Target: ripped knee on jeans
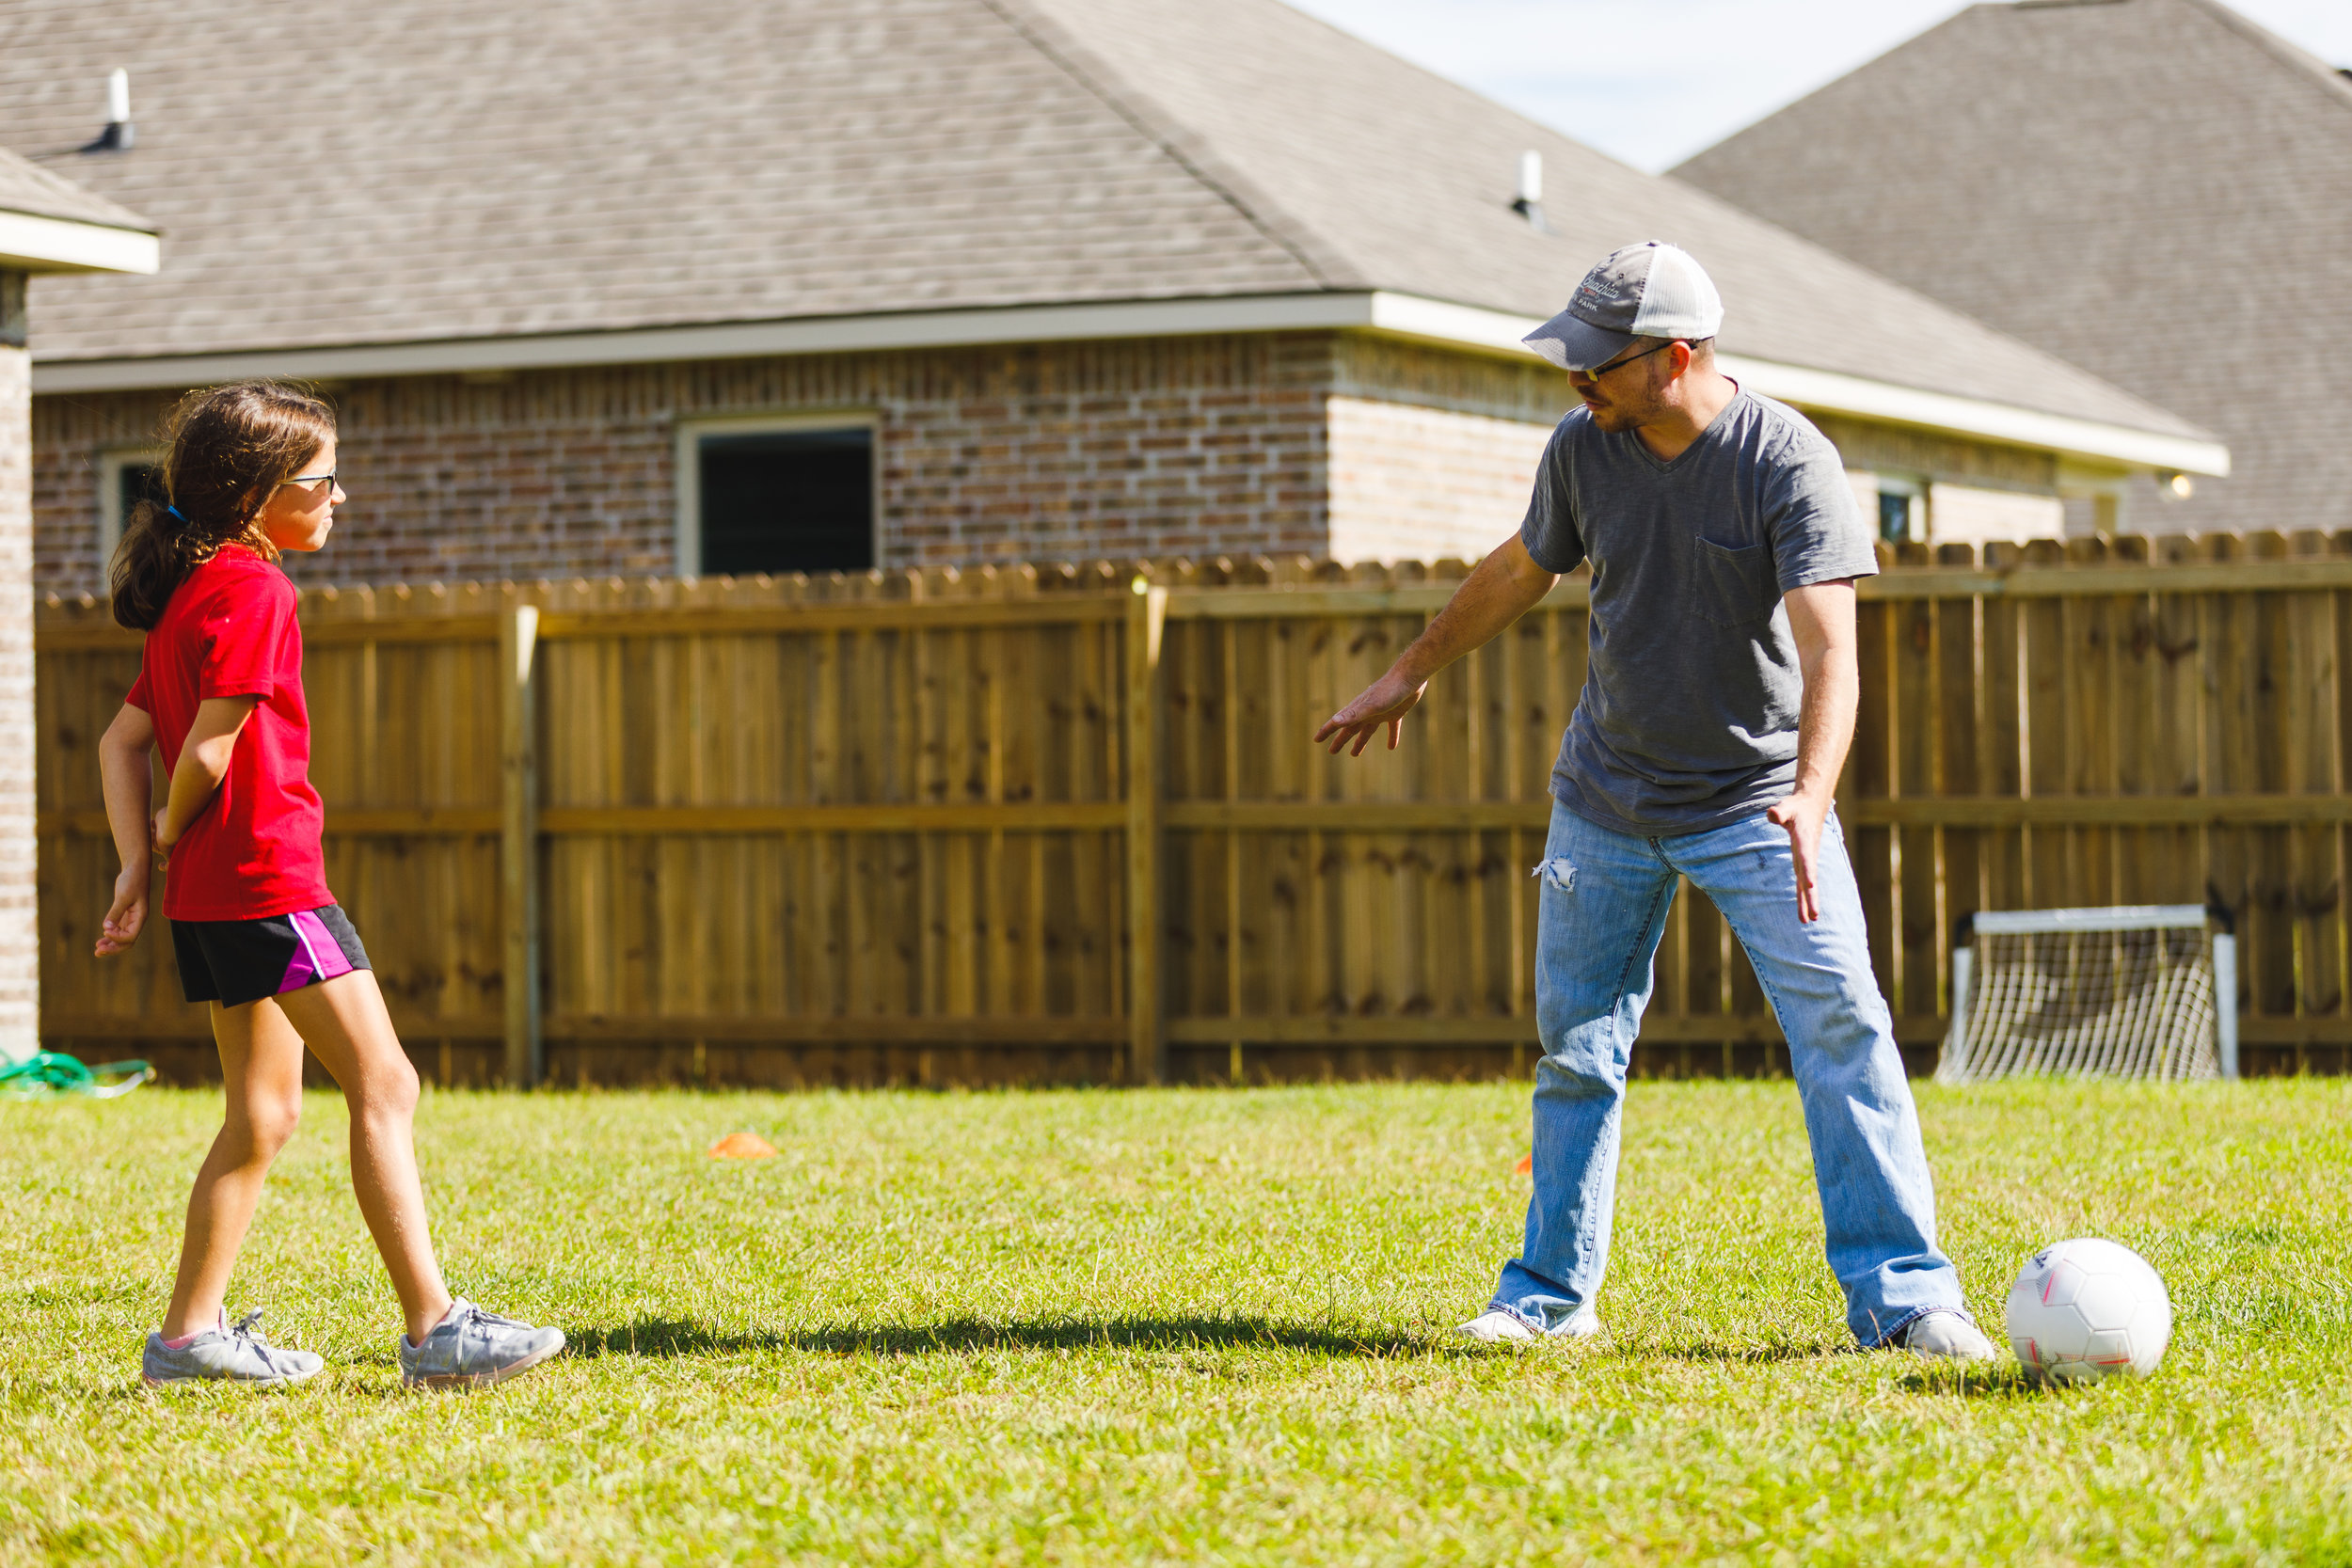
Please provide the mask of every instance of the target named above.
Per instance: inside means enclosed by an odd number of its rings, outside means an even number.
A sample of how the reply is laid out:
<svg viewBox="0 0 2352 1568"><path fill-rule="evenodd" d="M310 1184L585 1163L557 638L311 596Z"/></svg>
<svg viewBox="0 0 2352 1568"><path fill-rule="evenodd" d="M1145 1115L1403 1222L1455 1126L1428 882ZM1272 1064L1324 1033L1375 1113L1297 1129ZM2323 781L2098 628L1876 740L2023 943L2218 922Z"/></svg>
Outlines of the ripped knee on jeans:
<svg viewBox="0 0 2352 1568"><path fill-rule="evenodd" d="M1531 877L1540 877L1555 891L1568 893L1573 891L1576 874L1576 868L1572 862L1563 857L1548 859L1537 864L1531 872Z"/></svg>

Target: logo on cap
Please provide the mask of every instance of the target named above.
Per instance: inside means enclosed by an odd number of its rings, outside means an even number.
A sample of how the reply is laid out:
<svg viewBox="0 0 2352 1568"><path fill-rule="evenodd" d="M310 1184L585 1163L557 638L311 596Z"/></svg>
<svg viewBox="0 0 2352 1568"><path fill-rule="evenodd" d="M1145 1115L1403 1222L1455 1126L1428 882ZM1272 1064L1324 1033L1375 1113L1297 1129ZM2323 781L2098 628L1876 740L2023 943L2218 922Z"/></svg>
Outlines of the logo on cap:
<svg viewBox="0 0 2352 1568"><path fill-rule="evenodd" d="M1638 337L1702 341L1716 336L1724 313L1720 297L1704 269L1686 252L1672 245L1652 241L1621 247L1592 268L1579 284L1567 308L1523 341L1536 353L1565 370L1589 370L1617 356Z"/></svg>

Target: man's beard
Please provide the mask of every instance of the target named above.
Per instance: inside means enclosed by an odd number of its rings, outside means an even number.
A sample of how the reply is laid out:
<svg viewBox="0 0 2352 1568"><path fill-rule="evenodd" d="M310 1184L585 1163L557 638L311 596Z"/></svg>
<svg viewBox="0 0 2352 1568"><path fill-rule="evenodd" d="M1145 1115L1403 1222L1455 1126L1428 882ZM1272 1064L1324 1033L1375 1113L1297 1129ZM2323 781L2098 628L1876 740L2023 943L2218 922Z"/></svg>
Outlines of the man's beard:
<svg viewBox="0 0 2352 1568"><path fill-rule="evenodd" d="M1648 417L1649 410L1621 403L1597 405L1587 403L1586 406L1594 424L1605 433L1619 434L1635 428Z"/></svg>

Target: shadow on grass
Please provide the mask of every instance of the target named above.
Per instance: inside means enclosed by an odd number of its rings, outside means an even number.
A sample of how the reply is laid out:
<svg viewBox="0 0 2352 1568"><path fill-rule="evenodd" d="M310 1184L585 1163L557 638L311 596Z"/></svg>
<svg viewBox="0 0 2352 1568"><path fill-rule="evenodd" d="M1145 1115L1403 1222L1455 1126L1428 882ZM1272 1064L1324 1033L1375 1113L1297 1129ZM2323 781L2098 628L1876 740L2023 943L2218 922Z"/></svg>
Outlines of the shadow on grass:
<svg viewBox="0 0 2352 1568"><path fill-rule="evenodd" d="M1980 1363L1973 1365L1950 1365L1925 1369L1898 1380L1897 1386L1908 1393L1985 1399L2027 1400L2048 1397L2055 1386L2026 1373L2016 1364L1990 1366Z"/></svg>
<svg viewBox="0 0 2352 1568"><path fill-rule="evenodd" d="M569 1354L580 1357L612 1355L675 1357L768 1351L891 1356L962 1354L994 1349L1056 1350L1096 1348L1159 1350L1237 1348L1301 1350L1334 1355L1386 1356L1423 1353L1436 1347L1428 1339L1391 1333L1360 1334L1252 1317L1201 1317L1013 1320L949 1319L929 1323L827 1327L786 1332L732 1332L684 1320L648 1319L614 1327L583 1329L570 1337Z"/></svg>
<svg viewBox="0 0 2352 1568"><path fill-rule="evenodd" d="M1856 1348L1851 1341L1787 1341L1747 1345L1724 1345L1701 1343L1643 1347L1632 1354L1645 1357L1696 1362L1759 1364L1825 1359L1854 1354Z"/></svg>

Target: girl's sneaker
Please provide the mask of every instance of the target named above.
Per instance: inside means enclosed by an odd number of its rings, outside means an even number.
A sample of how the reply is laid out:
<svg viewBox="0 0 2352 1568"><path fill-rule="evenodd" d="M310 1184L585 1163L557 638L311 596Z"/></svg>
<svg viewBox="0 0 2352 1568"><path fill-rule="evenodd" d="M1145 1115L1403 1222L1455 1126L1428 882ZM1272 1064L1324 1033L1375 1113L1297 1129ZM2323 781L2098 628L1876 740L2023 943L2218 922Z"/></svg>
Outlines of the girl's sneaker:
<svg viewBox="0 0 2352 1568"><path fill-rule="evenodd" d="M271 1346L257 1328L263 1314L258 1310L248 1313L231 1329L223 1311L218 1327L199 1333L183 1346L172 1347L158 1331L149 1335L143 1356L143 1378L151 1386L205 1380L230 1381L262 1386L292 1386L309 1379L323 1368L323 1358L311 1353Z"/></svg>
<svg viewBox="0 0 2352 1568"><path fill-rule="evenodd" d="M560 1329L538 1327L485 1310L461 1299L457 1301L420 1344L411 1344L405 1335L399 1338L399 1354L404 1382L411 1386L478 1386L496 1383L527 1370L563 1351L566 1342Z"/></svg>

